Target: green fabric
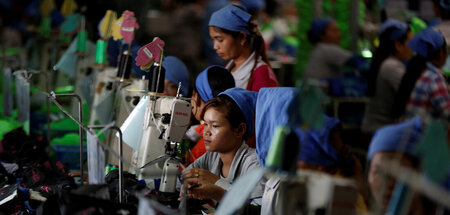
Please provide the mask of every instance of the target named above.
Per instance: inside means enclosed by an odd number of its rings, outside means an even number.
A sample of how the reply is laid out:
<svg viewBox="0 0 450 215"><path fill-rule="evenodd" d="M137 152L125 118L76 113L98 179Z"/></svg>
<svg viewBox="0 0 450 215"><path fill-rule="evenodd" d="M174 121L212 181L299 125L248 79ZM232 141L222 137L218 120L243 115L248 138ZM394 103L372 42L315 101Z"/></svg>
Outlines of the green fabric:
<svg viewBox="0 0 450 215"><path fill-rule="evenodd" d="M79 136L78 133L69 133L60 138L54 138L52 139L50 144L53 145L78 145L80 144L79 140ZM86 144L85 141L84 144Z"/></svg>
<svg viewBox="0 0 450 215"><path fill-rule="evenodd" d="M448 172L447 172L450 167L450 152L449 147L447 143L447 127L443 122L435 120L431 120L428 124L421 140L414 151L419 154L422 159L423 170L428 177L436 183L440 183L444 181Z"/></svg>
<svg viewBox="0 0 450 215"><path fill-rule="evenodd" d="M411 31L415 34L416 34L421 31L427 28L427 24L421 19L417 17L413 17L411 20L411 24L410 25Z"/></svg>
<svg viewBox="0 0 450 215"><path fill-rule="evenodd" d="M329 103L328 99L321 90L314 86L312 86L303 81L299 81L297 84L297 88L299 89L300 104L299 109L301 120L302 126L310 128L320 129L324 123L324 117L325 113L323 107L328 103Z"/></svg>
<svg viewBox="0 0 450 215"><path fill-rule="evenodd" d="M11 119L6 120L2 119L0 121L0 139L3 139L3 135L21 126L21 123L14 120L9 120Z"/></svg>
<svg viewBox="0 0 450 215"><path fill-rule="evenodd" d="M54 90L55 94L60 94L73 93L75 89L76 88L72 85L67 85L69 86L63 86L59 87Z"/></svg>

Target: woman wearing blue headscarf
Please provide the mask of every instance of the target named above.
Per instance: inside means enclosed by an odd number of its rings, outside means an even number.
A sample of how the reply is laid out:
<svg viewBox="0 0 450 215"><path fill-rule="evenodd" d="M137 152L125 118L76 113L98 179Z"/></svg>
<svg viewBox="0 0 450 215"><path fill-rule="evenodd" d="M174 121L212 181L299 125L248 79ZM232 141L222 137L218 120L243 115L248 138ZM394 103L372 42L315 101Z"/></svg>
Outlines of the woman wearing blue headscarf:
<svg viewBox="0 0 450 215"><path fill-rule="evenodd" d="M369 134L371 134L379 128L385 125L393 123L395 120L392 116L392 112L395 96L399 87L402 78L406 70L405 64L412 57L412 51L407 44L413 35L406 23L393 19L389 19L382 24L380 28L380 37L379 35L380 44L373 57L369 72L368 89L368 94L372 97L366 109L362 125L362 130Z"/></svg>
<svg viewBox="0 0 450 215"><path fill-rule="evenodd" d="M390 125L380 128L375 134L370 144L368 152L367 159L369 162L368 181L371 193L376 203L380 206L382 211L386 211L392 195L395 185L395 180L382 174L381 166L383 165L383 161L396 159L403 165L414 169L418 167L418 159L414 154L414 147L421 138L423 129L422 126L422 122L418 116L412 119L399 124ZM418 207L421 202L416 198L414 198L413 203L409 204L414 208L409 209L409 213L413 211L418 214L431 214L431 210L426 212L418 210L423 208Z"/></svg>
<svg viewBox="0 0 450 215"><path fill-rule="evenodd" d="M342 71L343 66L352 55L349 51L343 49L339 46L341 34L337 24L332 18L315 18L308 33L308 40L315 46L311 52L306 66L304 72L304 78L313 79L317 79L334 78L343 76Z"/></svg>
<svg viewBox="0 0 450 215"><path fill-rule="evenodd" d="M214 65L208 67L197 76L191 99L192 110L192 114L198 122L202 122L202 117L203 109L208 101L212 99L222 92L230 88L234 88L235 84L234 80L232 76L228 70L221 66ZM189 159L189 163L191 163L201 156L206 152L203 136L204 127L204 123L199 125L191 126L186 135L191 141L195 142L191 149L191 153Z"/></svg>
<svg viewBox="0 0 450 215"><path fill-rule="evenodd" d="M178 88L179 83L181 82L181 86L180 93L185 97L189 97L190 82L189 79L189 72L185 64L181 60L174 56L168 56L163 59L162 64L165 70L164 94L170 96L176 96Z"/></svg>
<svg viewBox="0 0 450 215"><path fill-rule="evenodd" d="M450 99L449 86L446 78L440 68L445 64L447 56L447 46L443 36L438 32L431 28L427 28L416 35L407 45L417 54L411 60L408 66L406 73L402 79L396 98L394 106L394 116L399 118L403 116L409 119L418 116L422 117L426 121L431 117L440 118L446 120L450 120Z"/></svg>
<svg viewBox="0 0 450 215"><path fill-rule="evenodd" d="M254 128L254 116L256 99L257 93L237 88L233 88L227 90L216 97L207 102L204 108L202 116L205 124L203 136L207 152L184 170L181 177L185 182L189 189L187 192L189 198L213 199L219 202L227 190L231 188L233 181L250 170L259 167L257 156L254 149L249 148L244 141L252 135ZM258 184L251 195L251 198L256 200L261 197L263 190L262 184Z"/></svg>
<svg viewBox="0 0 450 215"><path fill-rule="evenodd" d="M275 75L270 67L265 48L265 42L258 29L257 25L251 22L251 15L241 6L230 4L212 14L209 23L209 34L213 41L215 51L224 60L230 61L226 66L231 72L235 80L237 87L257 92L261 87L277 87L278 83Z"/></svg>

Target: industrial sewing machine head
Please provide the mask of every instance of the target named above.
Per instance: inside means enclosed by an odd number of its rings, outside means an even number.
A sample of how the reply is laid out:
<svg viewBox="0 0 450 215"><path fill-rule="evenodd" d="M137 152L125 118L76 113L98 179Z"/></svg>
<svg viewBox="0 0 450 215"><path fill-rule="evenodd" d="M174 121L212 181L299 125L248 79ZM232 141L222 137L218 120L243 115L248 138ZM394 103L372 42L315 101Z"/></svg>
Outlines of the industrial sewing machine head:
<svg viewBox="0 0 450 215"><path fill-rule="evenodd" d="M133 154L132 163L137 171L135 172L139 179L148 179L161 178L160 192L175 192L176 182L179 166L179 161L175 158L179 150L178 146L182 141L185 133L190 123L191 111L190 99L182 98L179 93L176 97L163 96L165 71L161 64L155 63L150 70L151 79L149 81L149 92L144 118L143 128L143 133L140 140L139 150Z"/></svg>

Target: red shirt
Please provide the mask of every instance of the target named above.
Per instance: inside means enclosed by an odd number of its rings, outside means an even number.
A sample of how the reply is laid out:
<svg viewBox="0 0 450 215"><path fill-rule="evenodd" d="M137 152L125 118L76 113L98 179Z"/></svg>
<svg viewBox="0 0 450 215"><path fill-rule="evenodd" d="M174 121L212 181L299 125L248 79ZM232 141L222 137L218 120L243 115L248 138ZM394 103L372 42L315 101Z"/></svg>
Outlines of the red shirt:
<svg viewBox="0 0 450 215"><path fill-rule="evenodd" d="M258 92L260 88L267 87L279 87L278 82L275 75L271 69L268 65L264 64L256 68L255 69L252 74L247 85L247 90Z"/></svg>

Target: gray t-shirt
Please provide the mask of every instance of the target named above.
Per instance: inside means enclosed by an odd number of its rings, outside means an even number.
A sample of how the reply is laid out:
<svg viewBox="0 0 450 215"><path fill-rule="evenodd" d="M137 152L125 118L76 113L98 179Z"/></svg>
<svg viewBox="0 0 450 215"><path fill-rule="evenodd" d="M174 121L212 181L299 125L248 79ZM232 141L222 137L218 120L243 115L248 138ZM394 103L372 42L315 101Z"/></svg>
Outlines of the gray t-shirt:
<svg viewBox="0 0 450 215"><path fill-rule="evenodd" d="M342 67L347 60L352 56L351 52L343 49L337 45L333 44L325 43L318 43L314 48L310 54L305 70L303 77L306 78L318 79L331 78L335 78L343 76Z"/></svg>
<svg viewBox="0 0 450 215"><path fill-rule="evenodd" d="M405 73L406 69L404 64L396 58L391 56L385 60L381 64L379 72L377 76L376 82L375 95L371 98L369 103L367 107L362 126L362 130L370 132L374 132L379 128L385 125L394 123L394 119L391 115L395 98L397 92L402 78Z"/></svg>
<svg viewBox="0 0 450 215"><path fill-rule="evenodd" d="M236 153L233 160L227 178L221 177L221 173L222 162L220 159L219 153L215 152L207 152L187 167L184 171L186 171L192 168L200 168L205 169L218 176L222 178L214 184L221 187L226 190L231 189L232 184L238 177L243 175L247 173L251 169L260 167L255 150L248 147L244 141ZM259 201L262 196L264 187L264 182L260 182L254 189L251 195L250 194L250 199L259 199Z"/></svg>

